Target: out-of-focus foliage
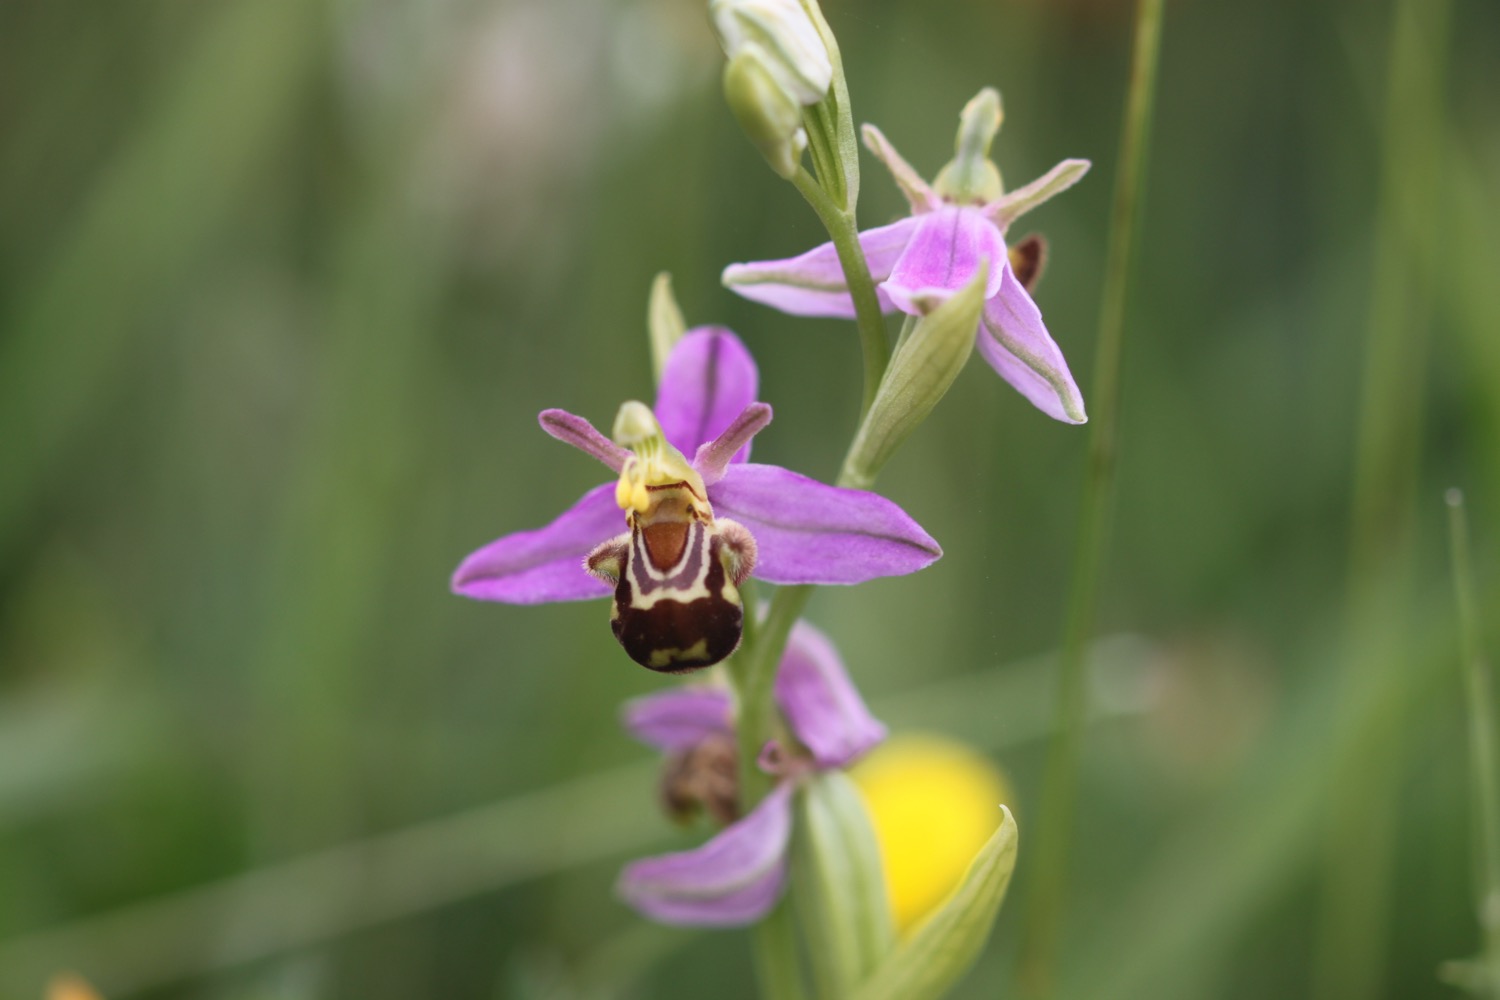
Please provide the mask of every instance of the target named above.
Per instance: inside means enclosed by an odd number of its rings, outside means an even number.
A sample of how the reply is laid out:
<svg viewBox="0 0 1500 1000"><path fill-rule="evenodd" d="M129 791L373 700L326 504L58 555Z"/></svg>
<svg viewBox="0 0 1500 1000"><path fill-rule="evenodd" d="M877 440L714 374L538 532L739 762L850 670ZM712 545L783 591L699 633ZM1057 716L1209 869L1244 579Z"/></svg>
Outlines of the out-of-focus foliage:
<svg viewBox="0 0 1500 1000"><path fill-rule="evenodd" d="M860 363L852 325L781 317L717 286L725 263L792 255L824 239L809 209L761 162L721 103L719 50L697 0L9 0L0 7L0 994L39 997L54 974L74 970L112 998L736 997L754 989L744 938L647 928L609 896L620 860L693 840L656 816L650 756L619 733L616 705L661 683L620 656L600 603L516 609L449 597L446 578L460 556L500 533L538 524L597 480L597 469L537 431L535 413L559 405L605 423L622 400L650 395L646 300L653 275L668 269L688 323L726 322L755 350L776 421L755 444L764 458L830 480L855 423ZM1495 642L1500 502L1500 118L1500 10L1455 0L1446 40L1426 345L1408 383L1423 390L1413 546L1397 660L1351 688L1344 665L1351 468L1371 283L1392 22L1386 2L1170 3L1124 374L1121 473L1100 628L1147 637L1104 646L1085 767L1063 968L1068 997L1306 996L1314 973L1330 782L1361 767L1389 778L1396 821L1380 915L1379 996L1438 995L1437 964L1475 951L1466 744L1441 519L1441 488L1466 487L1488 647ZM996 753L1014 780L1021 892L1052 688L1045 656L1059 635L1085 441L976 368L966 372L884 472L880 485L945 545L946 558L922 575L816 594L810 606L886 722L948 732ZM828 0L858 121L874 121L926 173L949 159L956 111L982 85L1001 88L1008 118L994 155L1007 178L1030 178L1067 155L1093 159L1090 178L1026 222L1047 234L1053 257L1036 296L1086 395L1129 38L1129 6L1118 2ZM957 995L988 998L1011 986L1016 906ZM903 215L901 197L866 157L861 224Z"/></svg>

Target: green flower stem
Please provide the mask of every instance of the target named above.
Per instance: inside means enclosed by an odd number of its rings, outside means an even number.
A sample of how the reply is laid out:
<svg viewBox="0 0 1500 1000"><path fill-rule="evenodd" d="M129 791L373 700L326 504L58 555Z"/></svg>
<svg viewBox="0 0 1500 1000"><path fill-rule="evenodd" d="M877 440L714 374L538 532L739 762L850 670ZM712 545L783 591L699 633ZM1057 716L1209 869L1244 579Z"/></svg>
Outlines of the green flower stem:
<svg viewBox="0 0 1500 1000"><path fill-rule="evenodd" d="M811 585L779 587L763 619L746 635L730 666L730 673L738 699L737 742L742 809L748 811L770 790L771 780L757 768L757 759L766 742L774 737L776 724L772 698L776 669L791 629L812 591ZM747 603L747 620L752 609Z"/></svg>
<svg viewBox="0 0 1500 1000"><path fill-rule="evenodd" d="M769 1000L804 1000L806 993L799 966L797 948L797 933L789 894L783 894L782 898L767 916L753 930L758 978L762 985L762 993Z"/></svg>
<svg viewBox="0 0 1500 1000"><path fill-rule="evenodd" d="M1079 759L1086 712L1086 652L1093 623L1100 569L1108 539L1108 517L1115 476L1120 362L1128 278L1151 125L1162 20L1163 0L1139 0L1136 11L1133 57L1115 192L1090 405L1093 413L1079 529L1061 656L1056 725L1049 750L1036 836L1037 852L1021 946L1019 974L1022 991L1036 998L1053 992L1053 970L1059 939L1078 782Z"/></svg>
<svg viewBox="0 0 1500 1000"><path fill-rule="evenodd" d="M741 646L729 663L729 676L739 704L736 731L741 807L748 811L770 791L771 781L756 765L762 748L775 736L777 723L772 696L776 671L791 629L811 596L812 585L779 586L763 619L756 620L753 589L743 590L747 621ZM818 211L835 243L856 303L864 351L866 384L862 415L867 412L889 361L888 346L868 270L859 244L852 214L838 210L804 170L797 185L816 210L821 204L828 212ZM763 993L773 1000L797 1000L804 995L797 962L796 935L788 892L772 913L754 929L755 953ZM837 485L848 486L855 477L872 484L878 469L850 468L847 460ZM866 308L860 307L862 286Z"/></svg>
<svg viewBox="0 0 1500 1000"><path fill-rule="evenodd" d="M754 623L756 601L746 592L747 625L741 646L728 668L738 701L737 743L741 806L748 811L768 793L772 781L756 766L761 749L775 736L777 721L772 698L776 671L791 629L812 593L811 585L778 587L763 620ZM890 360L890 348L873 281L859 240L851 190L836 197L800 164L792 182L820 219L834 245L854 303L863 357L863 388L860 415L862 419L870 409ZM788 893L754 932L757 967L764 994L774 1000L798 1000L805 995L797 958L796 933ZM819 172L832 171L827 150ZM875 470L862 470L872 481ZM840 485L846 485L847 475L840 475Z"/></svg>
<svg viewBox="0 0 1500 1000"><path fill-rule="evenodd" d="M805 168L800 166L792 181L822 222L835 247L854 303L864 362L864 374L861 418L869 410L890 358L890 348L874 285L859 240L854 212L840 207Z"/></svg>
<svg viewBox="0 0 1500 1000"><path fill-rule="evenodd" d="M754 622L756 605L751 592L745 593L746 627L741 646L729 663L729 676L736 693L738 712L736 729L740 806L747 813L769 792L773 781L756 766L761 750L774 735L777 722L772 699L776 668L792 627L810 595L811 585L779 587L762 621ZM755 959L763 996L771 1000L800 1000L805 995L797 958L796 937L789 891L753 932Z"/></svg>
<svg viewBox="0 0 1500 1000"><path fill-rule="evenodd" d="M1457 601L1466 699L1468 703L1471 766L1476 810L1475 902L1482 935L1480 965L1487 973L1492 996L1500 997L1500 749L1493 712L1493 687L1481 645L1477 606L1470 563L1467 521L1462 493L1455 488L1446 495L1449 513L1453 583Z"/></svg>

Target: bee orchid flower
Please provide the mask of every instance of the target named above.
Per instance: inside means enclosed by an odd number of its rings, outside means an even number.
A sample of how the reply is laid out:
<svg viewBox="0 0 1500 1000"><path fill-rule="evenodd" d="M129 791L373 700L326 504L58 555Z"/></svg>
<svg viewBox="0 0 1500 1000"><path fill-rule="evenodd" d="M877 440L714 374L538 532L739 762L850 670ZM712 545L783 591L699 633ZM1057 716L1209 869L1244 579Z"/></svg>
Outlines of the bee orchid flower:
<svg viewBox="0 0 1500 1000"><path fill-rule="evenodd" d="M921 570L942 555L938 544L896 504L874 493L829 486L778 466L748 462L751 439L772 420L771 407L756 400L759 373L739 338L723 328L700 328L687 333L668 357L654 409L634 400L620 407L611 440L583 418L562 410L545 410L539 418L545 432L603 462L618 478L590 491L543 528L503 536L466 557L453 575L453 591L475 599L521 604L613 597L612 630L631 657L650 669L673 673L707 666L726 658L738 645L744 619L738 585L751 574L776 584L849 584Z"/></svg>
<svg viewBox="0 0 1500 1000"><path fill-rule="evenodd" d="M1076 183L1090 169L1088 160L1065 159L1036 181L1008 193L987 153L1002 120L999 93L987 87L962 112L954 159L928 185L873 125L863 127L864 144L885 164L910 204L911 215L892 224L861 232L860 238L882 311L920 315L966 286L982 265L989 268L975 346L995 371L1047 415L1071 424L1087 421L1081 395L1060 350L1048 332L1030 292L1040 274L1045 249L1040 237L1029 237L1007 248L1006 230L1019 217ZM794 258L730 265L723 273L723 283L738 294L794 315L853 318L856 312L835 247L829 242Z"/></svg>

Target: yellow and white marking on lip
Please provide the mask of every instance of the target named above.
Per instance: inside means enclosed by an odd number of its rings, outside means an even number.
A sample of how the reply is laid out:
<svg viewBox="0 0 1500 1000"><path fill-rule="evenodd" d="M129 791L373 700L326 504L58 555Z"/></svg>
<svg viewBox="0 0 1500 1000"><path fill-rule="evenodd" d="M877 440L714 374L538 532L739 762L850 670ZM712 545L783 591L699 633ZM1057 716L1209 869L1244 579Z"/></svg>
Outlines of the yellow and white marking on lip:
<svg viewBox="0 0 1500 1000"><path fill-rule="evenodd" d="M659 424L649 407L637 401L628 401L621 406L615 419L612 436L616 443L634 452L624 463L616 489L616 502L624 510L636 516L648 515L661 506L661 488L679 486L688 498L687 502L694 511L711 522L713 514L702 478L681 453L666 440Z"/></svg>

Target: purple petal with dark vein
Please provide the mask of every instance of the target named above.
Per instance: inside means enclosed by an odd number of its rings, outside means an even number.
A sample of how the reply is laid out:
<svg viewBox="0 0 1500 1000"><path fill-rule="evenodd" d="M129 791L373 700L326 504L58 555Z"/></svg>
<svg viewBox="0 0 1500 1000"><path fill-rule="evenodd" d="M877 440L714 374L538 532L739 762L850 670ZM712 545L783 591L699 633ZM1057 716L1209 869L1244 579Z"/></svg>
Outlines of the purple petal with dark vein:
<svg viewBox="0 0 1500 1000"><path fill-rule="evenodd" d="M896 504L874 493L829 486L779 467L752 463L731 467L708 494L716 513L740 522L755 538L758 550L755 576L780 584L853 584L880 577L909 574L930 564L942 555L940 546Z"/></svg>
<svg viewBox="0 0 1500 1000"><path fill-rule="evenodd" d="M734 264L725 269L722 279L725 286L740 295L792 315L853 318L856 312L833 243L826 243L797 257L774 261ZM864 231L859 237L873 279L877 284L886 278L918 226L918 218L904 218L890 225ZM894 306L885 295L877 291L882 312L891 312Z"/></svg>
<svg viewBox="0 0 1500 1000"><path fill-rule="evenodd" d="M985 303L977 343L980 353L996 372L1043 412L1059 421L1080 424L1087 420L1081 395L1060 350L1047 331L1038 308L1006 262L1000 293Z"/></svg>
<svg viewBox="0 0 1500 1000"><path fill-rule="evenodd" d="M576 448L597 459L618 474L630 452L616 444L600 432L586 419L560 409L548 409L539 414L539 421L544 431L554 438Z"/></svg>
<svg viewBox="0 0 1500 1000"><path fill-rule="evenodd" d="M583 559L596 545L622 532L625 520L615 501L615 483L595 487L549 525L539 529L507 535L479 549L466 558L452 576L452 591L470 598L518 604L533 604L607 597L610 587L584 570Z"/></svg>
<svg viewBox="0 0 1500 1000"><path fill-rule="evenodd" d="M912 315L922 315L916 298L941 300L955 293L967 284L984 261L988 261L990 270L984 295L986 299L998 292L1002 278L1001 263L1007 258L1003 235L976 207L947 207L920 217L920 224L881 288L898 309Z"/></svg>
<svg viewBox="0 0 1500 1000"><path fill-rule="evenodd" d="M639 741L663 751L687 750L701 743L710 736L731 733L732 698L729 692L721 687L695 686L673 688L630 700L622 708L621 721L628 732Z"/></svg>
<svg viewBox="0 0 1500 1000"><path fill-rule="evenodd" d="M689 331L671 351L661 378L654 412L668 441L686 456L691 457L700 446L717 438L755 399L758 392L758 372L752 357L736 335L722 327L700 327ZM745 461L749 454L748 445L736 460Z"/></svg>
<svg viewBox="0 0 1500 1000"><path fill-rule="evenodd" d="M705 485L711 485L721 479L725 471L732 462L744 462L748 456L751 439L772 421L773 409L767 404L758 402L750 405L716 438L700 447L691 463L704 479Z"/></svg>
<svg viewBox="0 0 1500 1000"><path fill-rule="evenodd" d="M637 860L624 868L617 883L617 893L627 903L647 917L668 924L713 927L740 926L758 921L776 903L786 876L786 850L790 832L792 783L782 782L752 812L694 850Z"/></svg>
<svg viewBox="0 0 1500 1000"><path fill-rule="evenodd" d="M885 739L888 730L870 712L848 674L835 647L825 634L807 623L799 621L793 628L775 680L775 697L795 735L809 749L820 768L839 768L847 766Z"/></svg>

